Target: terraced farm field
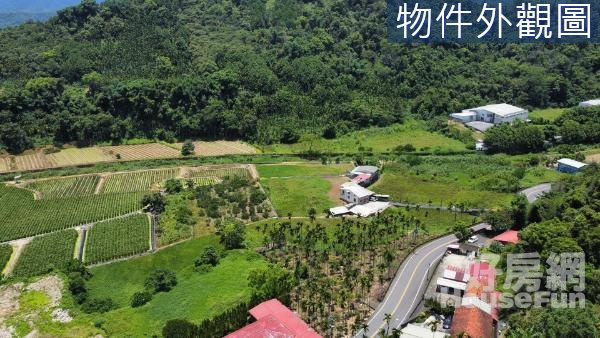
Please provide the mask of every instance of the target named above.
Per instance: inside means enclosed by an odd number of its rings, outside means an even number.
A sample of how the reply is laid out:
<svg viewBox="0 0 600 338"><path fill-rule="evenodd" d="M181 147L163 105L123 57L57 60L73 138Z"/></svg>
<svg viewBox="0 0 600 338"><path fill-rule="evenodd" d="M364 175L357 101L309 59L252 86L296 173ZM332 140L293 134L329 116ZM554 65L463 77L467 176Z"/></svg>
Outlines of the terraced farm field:
<svg viewBox="0 0 600 338"><path fill-rule="evenodd" d="M33 154L0 157L0 173L19 171L41 170L51 168L81 165L115 161L127 161L166 158L176 158L181 156L180 150L183 143L174 144L170 146L159 143L149 143L147 144L78 148L67 148L54 153L44 154L41 150ZM257 153L256 149L244 142L226 141L206 142L201 141L195 142L196 156L217 156L241 154L253 154Z"/></svg>
<svg viewBox="0 0 600 338"><path fill-rule="evenodd" d="M120 193L47 199L35 200L32 192L28 190L0 185L0 238L0 242L46 233L118 216L140 209L140 203L143 193Z"/></svg>
<svg viewBox="0 0 600 338"><path fill-rule="evenodd" d="M45 273L54 268L62 266L74 257L74 251L76 240L78 236L75 230L70 229L35 238L26 245L18 259L14 268L13 275L23 277L33 276Z"/></svg>
<svg viewBox="0 0 600 338"><path fill-rule="evenodd" d="M84 256L84 262L91 264L142 253L151 249L150 242L150 220L148 215L144 214L140 214L124 218L95 224L89 230L86 240Z"/></svg>
<svg viewBox="0 0 600 338"><path fill-rule="evenodd" d="M26 188L39 192L38 199L62 198L93 195L100 180L100 177L96 175L87 175L85 176L81 176L62 178L39 180L26 184Z"/></svg>
<svg viewBox="0 0 600 338"><path fill-rule="evenodd" d="M187 175L188 178L213 177L218 178L223 178L227 176L240 176L247 177L250 175L247 169L242 167L223 167L219 168L205 167L200 167L196 168L191 168Z"/></svg>
<svg viewBox="0 0 600 338"><path fill-rule="evenodd" d="M228 141L218 141L212 142L198 141L193 143L195 147L195 154L199 156L217 156L245 154L256 154L257 150L251 146L247 144L242 142ZM178 142L177 146L181 148L182 144Z"/></svg>
<svg viewBox="0 0 600 338"><path fill-rule="evenodd" d="M115 158L107 154L100 147L91 147L89 148L70 148L62 150L58 152L46 155L52 167L56 167L77 165L111 161L115 159Z"/></svg>
<svg viewBox="0 0 600 338"><path fill-rule="evenodd" d="M8 157L1 157L0 160L0 172L6 172L11 171L11 159Z"/></svg>
<svg viewBox="0 0 600 338"><path fill-rule="evenodd" d="M119 154L120 159L125 161L132 160L152 159L163 158L171 158L178 157L181 155L179 150L157 143L148 143L150 144L130 145L103 147L102 149L105 154L115 159Z"/></svg>
<svg viewBox="0 0 600 338"><path fill-rule="evenodd" d="M147 191L164 181L168 179L176 178L180 172L180 168L169 168L165 169L153 170L124 173L112 174L106 177L101 189L101 193L117 193L132 192Z"/></svg>
<svg viewBox="0 0 600 338"><path fill-rule="evenodd" d="M46 168L53 166L52 165L46 156L42 153L31 154L25 155L15 156L15 161L16 169L25 171L30 170L38 170Z"/></svg>

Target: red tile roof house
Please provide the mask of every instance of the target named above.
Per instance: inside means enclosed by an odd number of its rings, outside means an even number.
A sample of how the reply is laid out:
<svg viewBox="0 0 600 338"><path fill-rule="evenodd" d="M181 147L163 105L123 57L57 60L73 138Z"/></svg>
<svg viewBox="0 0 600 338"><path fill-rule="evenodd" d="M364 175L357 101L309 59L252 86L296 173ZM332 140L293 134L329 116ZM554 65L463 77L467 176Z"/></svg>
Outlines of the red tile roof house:
<svg viewBox="0 0 600 338"><path fill-rule="evenodd" d="M267 337L272 338L323 338L317 333L293 312L276 299L271 299L260 304L253 308L249 312L256 321L226 336L225 338L263 338Z"/></svg>
<svg viewBox="0 0 600 338"><path fill-rule="evenodd" d="M462 303L460 307L456 309L452 323L451 332L451 337L459 337L464 334L471 338L493 338L495 330L494 326L498 318L498 313L497 302L494 298L498 296L494 290L496 270L484 262L471 264L470 271L471 278L467 285L467 289L464 295Z"/></svg>
<svg viewBox="0 0 600 338"><path fill-rule="evenodd" d="M509 243L513 244L517 244L519 241L518 235L518 231L513 230L509 230L505 232L498 235L491 239L498 241L505 244Z"/></svg>

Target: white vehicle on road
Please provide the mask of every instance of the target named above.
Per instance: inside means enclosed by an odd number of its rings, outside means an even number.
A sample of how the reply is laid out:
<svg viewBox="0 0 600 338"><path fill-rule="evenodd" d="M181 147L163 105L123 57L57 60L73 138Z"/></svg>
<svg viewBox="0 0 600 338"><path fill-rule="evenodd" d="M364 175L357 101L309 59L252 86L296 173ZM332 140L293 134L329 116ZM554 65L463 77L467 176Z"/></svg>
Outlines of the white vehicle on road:
<svg viewBox="0 0 600 338"><path fill-rule="evenodd" d="M478 236L471 236L468 240L467 242L470 243L476 243L478 240L479 239Z"/></svg>

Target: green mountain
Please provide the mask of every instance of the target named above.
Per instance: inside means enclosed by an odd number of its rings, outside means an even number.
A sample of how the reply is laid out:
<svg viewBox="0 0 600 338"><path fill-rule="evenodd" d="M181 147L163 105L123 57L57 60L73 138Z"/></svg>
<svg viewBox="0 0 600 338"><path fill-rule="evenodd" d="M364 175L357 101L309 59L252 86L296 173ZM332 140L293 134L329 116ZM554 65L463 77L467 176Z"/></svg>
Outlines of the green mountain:
<svg viewBox="0 0 600 338"><path fill-rule="evenodd" d="M600 47L596 45L500 44L439 45L390 43L386 41L385 2L370 0L268 0L152 0L109 0L99 5L91 0L61 11L49 21L0 30L0 75L0 144L14 153L35 145L71 142L83 145L136 137L179 138L240 138L264 143L296 141L302 133L326 134L330 137L368 126L382 126L401 121L408 114L425 119L492 102L506 102L528 107L569 106L581 100L599 96Z"/></svg>

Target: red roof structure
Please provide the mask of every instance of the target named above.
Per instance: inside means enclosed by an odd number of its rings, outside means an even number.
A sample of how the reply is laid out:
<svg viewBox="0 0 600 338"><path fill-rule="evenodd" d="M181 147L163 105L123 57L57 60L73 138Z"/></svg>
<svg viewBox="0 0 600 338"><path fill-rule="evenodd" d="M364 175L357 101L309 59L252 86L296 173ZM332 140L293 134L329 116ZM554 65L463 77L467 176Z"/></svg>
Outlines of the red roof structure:
<svg viewBox="0 0 600 338"><path fill-rule="evenodd" d="M477 338L491 338L493 334L493 317L477 307L464 307L464 306L457 309L454 313L451 330L451 336L456 337L463 333L468 335L468 337Z"/></svg>
<svg viewBox="0 0 600 338"><path fill-rule="evenodd" d="M513 230L510 230L498 235L491 239L504 243L508 243L515 244L519 242L518 233L518 231Z"/></svg>
<svg viewBox="0 0 600 338"><path fill-rule="evenodd" d="M318 334L299 317L275 298L260 304L253 308L249 311L256 321L226 336L225 338L261 338L265 337L276 338L323 338Z"/></svg>

